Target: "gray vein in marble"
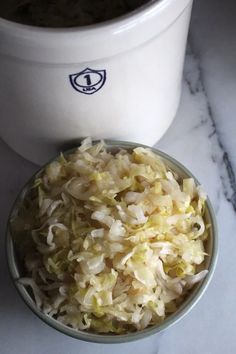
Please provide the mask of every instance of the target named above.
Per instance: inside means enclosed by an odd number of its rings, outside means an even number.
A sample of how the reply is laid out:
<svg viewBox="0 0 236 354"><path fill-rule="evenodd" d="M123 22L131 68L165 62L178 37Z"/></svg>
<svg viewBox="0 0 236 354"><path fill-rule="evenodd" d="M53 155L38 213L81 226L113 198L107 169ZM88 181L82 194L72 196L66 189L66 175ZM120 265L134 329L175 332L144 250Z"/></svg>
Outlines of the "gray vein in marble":
<svg viewBox="0 0 236 354"><path fill-rule="evenodd" d="M207 120L206 117L202 117L200 123L193 129L197 129L207 123L207 121L210 121L212 132L208 135L209 139L212 139L214 148L211 158L214 163L217 163L219 170L224 195L226 199L232 206L234 211L236 212L236 178L229 155L226 149L222 140L221 135L216 123L212 109L204 84L204 77L202 68L199 59L194 51L194 47L191 41L191 36L190 39L190 43L187 49L187 54L192 56L197 66L195 71L190 71L189 73L185 73L185 81L188 86L190 93L194 95L201 92L205 95L208 115Z"/></svg>

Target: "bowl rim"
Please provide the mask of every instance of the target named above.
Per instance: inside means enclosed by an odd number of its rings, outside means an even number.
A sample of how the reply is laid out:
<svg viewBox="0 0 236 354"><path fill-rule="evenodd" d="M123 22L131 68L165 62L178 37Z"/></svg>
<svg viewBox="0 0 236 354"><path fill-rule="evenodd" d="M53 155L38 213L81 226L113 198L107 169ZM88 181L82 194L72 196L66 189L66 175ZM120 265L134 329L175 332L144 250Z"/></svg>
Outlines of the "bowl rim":
<svg viewBox="0 0 236 354"><path fill-rule="evenodd" d="M212 278L216 266L218 255L218 229L215 214L211 202L207 196L206 205L212 228L212 249L211 256L209 260L208 273L204 279L196 286L183 303L174 313L170 315L161 323L133 333L123 334L119 335L99 334L73 329L61 323L55 319L45 314L37 308L34 301L29 294L24 285L19 283L19 274L14 254L14 248L10 230L10 223L11 217L18 204L28 187L39 173L50 163L58 158L59 154L51 159L34 173L21 189L16 198L10 211L7 223L5 243L6 255L9 272L14 285L22 299L35 315L48 325L62 333L71 337L88 342L108 344L113 344L124 343L134 341L159 333L172 326L178 322L189 313L192 308L196 305L205 292ZM193 178L198 185L200 184L196 177L183 165L177 160L166 153L156 148L133 142L104 139L108 148L121 148L132 149L138 147L148 148L166 161L171 163L186 175ZM66 155L72 153L80 144L83 139L78 139L78 144L76 147L62 151ZM101 140L93 140L94 145Z"/></svg>

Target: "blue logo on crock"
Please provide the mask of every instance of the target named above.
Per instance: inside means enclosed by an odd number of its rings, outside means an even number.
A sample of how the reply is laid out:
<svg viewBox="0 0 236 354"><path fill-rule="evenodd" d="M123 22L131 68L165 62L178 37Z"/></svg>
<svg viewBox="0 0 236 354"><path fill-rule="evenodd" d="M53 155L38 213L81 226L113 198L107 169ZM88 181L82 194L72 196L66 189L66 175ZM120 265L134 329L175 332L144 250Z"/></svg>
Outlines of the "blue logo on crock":
<svg viewBox="0 0 236 354"><path fill-rule="evenodd" d="M88 68L87 68L82 71L78 73L69 75L70 82L73 88L77 91L84 94L90 95L95 93L102 88L106 80L106 70L96 70Z"/></svg>

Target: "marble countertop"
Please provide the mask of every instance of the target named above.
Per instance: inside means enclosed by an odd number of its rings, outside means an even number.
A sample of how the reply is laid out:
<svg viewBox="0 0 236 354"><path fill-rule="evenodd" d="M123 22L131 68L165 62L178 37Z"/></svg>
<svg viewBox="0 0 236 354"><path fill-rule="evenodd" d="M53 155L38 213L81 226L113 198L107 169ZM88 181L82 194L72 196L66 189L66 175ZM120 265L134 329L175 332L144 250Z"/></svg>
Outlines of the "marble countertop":
<svg viewBox="0 0 236 354"><path fill-rule="evenodd" d="M3 239L8 213L17 193L37 167L14 153L4 143L0 141L0 165L5 167L1 170L0 197L0 208L1 212L0 229L2 236L0 240L0 282L1 286L0 297L0 354L7 354L85 354L96 353L103 354L112 352L116 354L125 353L141 353L154 354L158 353L185 354L227 354L236 353L236 300L236 283L235 279L236 261L235 253L236 247L236 142L235 138L236 128L235 112L236 108L236 25L235 21L236 5L233 0L197 0L194 5L184 72L183 92L178 114L170 129L156 146L179 160L189 168L201 182L211 199L217 215L219 230L219 258L215 275L206 293L190 314L177 324L166 331L161 338L154 336L142 341L124 345L114 346L83 343L62 335L45 325L33 315L17 295L9 278L4 253L4 243Z"/></svg>

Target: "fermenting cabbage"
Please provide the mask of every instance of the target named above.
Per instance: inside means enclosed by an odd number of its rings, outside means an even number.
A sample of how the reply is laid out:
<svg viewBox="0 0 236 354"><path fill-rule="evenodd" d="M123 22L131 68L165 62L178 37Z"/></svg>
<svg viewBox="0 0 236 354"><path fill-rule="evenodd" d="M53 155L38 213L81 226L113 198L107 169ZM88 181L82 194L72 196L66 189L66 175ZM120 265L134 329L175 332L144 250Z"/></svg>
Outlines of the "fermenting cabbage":
<svg viewBox="0 0 236 354"><path fill-rule="evenodd" d="M103 141L93 145L91 139L87 137L80 146L68 155L61 154L59 158L51 163L38 175L17 214L12 220L12 232L16 237L16 243L24 260L26 275L19 280L31 291L38 308L46 314L75 329L103 333L121 334L139 330L161 322L178 308L188 294L192 286L203 279L208 272L204 267L205 253L204 242L208 236L209 227L204 220L206 195L192 178L182 179L164 163L162 159L149 149L140 147L128 151L123 149L111 154Z"/></svg>
<svg viewBox="0 0 236 354"><path fill-rule="evenodd" d="M150 0L11 0L0 5L0 16L14 21L29 25L45 27L64 27L83 26L106 21L125 14L139 7Z"/></svg>

